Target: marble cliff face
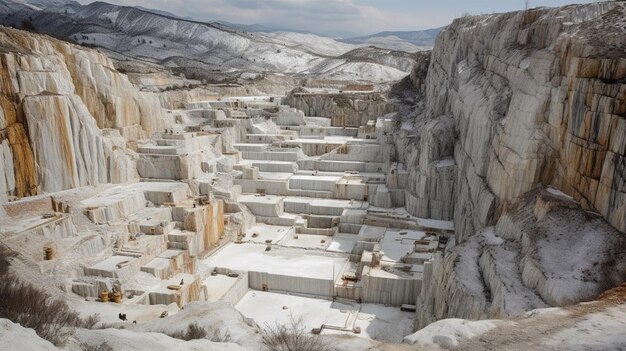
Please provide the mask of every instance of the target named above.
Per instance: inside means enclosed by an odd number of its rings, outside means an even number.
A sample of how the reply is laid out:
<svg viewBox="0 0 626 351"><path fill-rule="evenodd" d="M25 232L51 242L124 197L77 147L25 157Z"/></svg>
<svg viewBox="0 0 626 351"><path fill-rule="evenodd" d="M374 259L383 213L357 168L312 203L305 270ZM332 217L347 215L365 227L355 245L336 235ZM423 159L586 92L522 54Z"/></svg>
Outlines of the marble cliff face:
<svg viewBox="0 0 626 351"><path fill-rule="evenodd" d="M298 167L333 172L379 172L358 200L384 209L406 207L408 216L454 221L455 237L424 266L417 304L417 328L447 316L472 319L517 316L536 308L567 305L596 298L599 293L626 280L626 56L626 3L609 2L457 19L439 35L433 52L417 54L418 62L400 89L411 106L391 103L382 92L369 85L332 89L322 94L314 88L293 90L282 102L302 111L274 106L236 111L241 101L220 101L216 92L210 107L185 103L214 96L203 88L155 93L172 83L169 76L127 76L118 72L105 54L44 36L0 27L0 181L0 203L22 197L105 183L122 183L145 179L194 180L204 173L233 173L234 165L223 154L240 155L233 145L254 135L260 145L244 145L242 155L271 154L258 160L290 160L283 163L256 162L268 172L295 173ZM213 192L234 202L239 193L288 195L287 182L268 182L261 186L257 166L244 167L236 184L231 176L194 184L196 194ZM224 204L203 211L190 204L192 215L181 221L186 229L204 233L201 249L215 243L225 228L208 218L223 217ZM380 140L380 144L311 144L294 152L288 147L297 130L311 137L328 127L366 139ZM170 134L138 146L141 142L181 121L199 130L206 125L190 125L201 119L212 120L223 134ZM283 133L269 122L255 127L248 117L274 115L281 125L295 128ZM228 88L224 92L268 92L267 88L282 86L282 79L265 86ZM131 198L137 213L147 203L142 191L133 196L123 192L117 196ZM92 221L99 224L112 221L110 213L90 211ZM326 182L340 199L352 202L354 197L331 182ZM195 111L168 113L161 108L188 108ZM360 170L340 168L352 161L362 165ZM302 194L319 196L316 188L302 188ZM153 86L153 92L138 91L137 86ZM316 157L320 160L307 159L305 151Z"/></svg>
<svg viewBox="0 0 626 351"><path fill-rule="evenodd" d="M2 114L0 118L2 161L4 165L0 179L0 196L4 201L13 196L20 197L109 182L122 182L137 178L136 169L133 158L124 149L138 139L145 138L164 126L163 114L157 95L140 92L131 84L126 76L117 72L110 61L104 54L43 36L5 28L0 31L0 46L3 52L0 59Z"/></svg>
<svg viewBox="0 0 626 351"><path fill-rule="evenodd" d="M424 206L443 217L454 217L459 242L497 219L508 202L542 185L552 184L571 195L585 207L599 211L608 222L620 231L626 230L625 154L626 146L626 88L624 81L626 66L623 50L625 36L619 20L625 13L624 4L604 3L586 6L531 10L500 15L462 18L457 20L439 36L425 77L413 72L413 81L425 88L425 109L421 116L419 138L419 157L413 157L419 171L414 172L415 184L422 178L444 177L437 172L430 176L428 168L436 161L454 157L456 168L454 206L454 210L437 211L437 197L416 185L408 190L421 200L433 202ZM410 156L404 147L398 147L399 156L407 160Z"/></svg>
<svg viewBox="0 0 626 351"><path fill-rule="evenodd" d="M597 211L610 226L598 224L597 228L617 240L614 244L623 247L626 222L626 37L624 30L626 7L624 3L612 2L552 9L536 9L497 15L487 15L457 19L440 34L430 57L423 57L412 73L411 78L422 99L413 131L400 130L396 142L398 160L407 164L410 176L406 199L407 209L416 215L455 220L457 250L441 260L432 273L434 288L443 298L434 302L435 292L423 291L421 303L428 307L418 324L422 326L433 320L450 316L471 318L515 314L505 308L495 307L499 295L494 272L487 267L485 233L497 223L496 232L514 244L524 246L514 250L515 263L524 274L521 287L530 289L529 307L566 304L536 280L549 279L549 264L544 260L535 261L537 279L530 276L527 255L535 257L537 249L529 249L526 245L537 244L523 235L511 235L512 228L526 228L528 224L504 225L503 218L513 216L515 206L524 195L549 184L569 195L581 206L577 215L584 216L584 209ZM471 284L458 279L458 254L472 251L476 253L467 260L478 265L473 294ZM576 291L567 303L588 299L601 290L595 287L585 292ZM544 229L547 236L556 235L557 221ZM618 266L617 284L624 277L624 267ZM482 288L492 293L493 302L485 299ZM530 222L541 223L543 217L534 214ZM430 272L425 275L423 286L429 287ZM601 256L614 257L606 248ZM464 294L481 298L460 298ZM531 208L535 200L525 200Z"/></svg>

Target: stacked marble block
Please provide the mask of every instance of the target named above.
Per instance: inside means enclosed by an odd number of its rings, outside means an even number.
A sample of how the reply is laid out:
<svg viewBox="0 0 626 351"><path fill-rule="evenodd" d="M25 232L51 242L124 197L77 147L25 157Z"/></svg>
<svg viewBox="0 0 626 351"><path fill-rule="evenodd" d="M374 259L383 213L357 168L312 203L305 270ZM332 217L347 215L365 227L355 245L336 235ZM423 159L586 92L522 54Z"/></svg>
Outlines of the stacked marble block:
<svg viewBox="0 0 626 351"><path fill-rule="evenodd" d="M137 275L142 272L152 275L158 282L148 291L132 291L130 295L137 295L134 301L141 303L158 304L167 304L175 302L181 306L190 301L199 300L203 295L201 278L195 275L196 267L196 257L210 248L218 242L224 231L224 201L206 198L199 203L195 200L190 198L188 185L181 183L145 182L127 186L116 187L84 202L87 215L97 224L106 219L108 223L113 222L126 225L128 239L116 249L113 256L84 269L84 275L93 279L78 279L75 283L74 291L84 296L98 296L100 288L115 287L122 290L127 283L133 285Z"/></svg>
<svg viewBox="0 0 626 351"><path fill-rule="evenodd" d="M209 167L208 165L213 157L206 151L214 149L211 147L220 143L220 135L207 132L164 132L156 139L137 148L140 155L137 165L138 172L142 178L172 180L181 180L197 178L201 177Z"/></svg>

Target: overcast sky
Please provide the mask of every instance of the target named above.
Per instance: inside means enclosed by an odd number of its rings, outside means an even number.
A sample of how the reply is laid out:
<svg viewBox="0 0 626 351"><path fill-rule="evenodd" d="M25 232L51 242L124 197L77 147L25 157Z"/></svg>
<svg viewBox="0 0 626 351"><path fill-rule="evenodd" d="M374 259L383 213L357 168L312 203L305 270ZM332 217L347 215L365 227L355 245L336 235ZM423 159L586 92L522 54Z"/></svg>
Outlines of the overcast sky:
<svg viewBox="0 0 626 351"><path fill-rule="evenodd" d="M205 21L223 20L234 23L249 24L261 24L273 27L309 31L327 35L344 37L393 30L417 30L438 27L450 23L452 19L466 13L474 14L509 11L523 9L525 5L524 0L407 0L223 0L104 0L111 3L133 6L139 5L145 7L167 11L179 15ZM575 0L529 0L530 7L545 6L559 6L572 3L589 3L595 1ZM93 0L78 0L85 5Z"/></svg>

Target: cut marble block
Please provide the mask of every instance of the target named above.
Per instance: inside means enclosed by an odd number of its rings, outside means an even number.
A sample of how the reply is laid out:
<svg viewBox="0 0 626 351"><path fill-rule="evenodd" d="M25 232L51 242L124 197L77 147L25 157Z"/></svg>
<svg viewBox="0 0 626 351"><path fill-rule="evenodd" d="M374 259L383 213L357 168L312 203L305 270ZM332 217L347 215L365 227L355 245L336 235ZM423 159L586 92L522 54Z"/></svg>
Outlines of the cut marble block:
<svg viewBox="0 0 626 351"><path fill-rule="evenodd" d="M312 176L302 175L293 175L289 180L289 189L298 189L320 191L333 191L337 182L338 182L341 177L339 176L318 176L310 175Z"/></svg>
<svg viewBox="0 0 626 351"><path fill-rule="evenodd" d="M135 275L140 269L140 263L138 259L126 256L112 256L90 267L85 267L84 270L85 275L92 276L97 276L113 278L128 279Z"/></svg>
<svg viewBox="0 0 626 351"><path fill-rule="evenodd" d="M240 185L243 193L254 194L262 193L274 195L286 195L291 192L288 188L288 181L280 179L276 180L268 180L264 179L258 180L236 179L236 183Z"/></svg>
<svg viewBox="0 0 626 351"><path fill-rule="evenodd" d="M153 275L159 279L166 279L170 277L173 272L170 259L165 258L161 258L157 257L151 261L147 264L141 267L141 271L149 273Z"/></svg>
<svg viewBox="0 0 626 351"><path fill-rule="evenodd" d="M110 279L104 278L81 277L81 278L72 281L72 292L84 297L91 297L95 298L100 297L100 293L105 290L112 291L113 287L112 281Z"/></svg>
<svg viewBox="0 0 626 351"><path fill-rule="evenodd" d="M414 304L421 289L423 266L417 265L403 264L387 267L373 267L365 266L362 273L362 287L363 300L366 302L383 304L397 306L404 304Z"/></svg>
<svg viewBox="0 0 626 351"><path fill-rule="evenodd" d="M167 234L172 231L175 227L176 223L174 222L160 221L143 221L143 223L140 223L140 232L151 235L160 235Z"/></svg>
<svg viewBox="0 0 626 351"><path fill-rule="evenodd" d="M290 108L281 106L281 110L280 110L276 119L276 124L283 126L296 126L305 124L305 120L304 113L294 108Z"/></svg>
<svg viewBox="0 0 626 351"><path fill-rule="evenodd" d="M314 159L310 159L306 160L298 160L297 162L300 169L309 170L315 170L329 172L344 172L348 171L369 172L381 172L385 167L383 163L379 162L346 161Z"/></svg>
<svg viewBox="0 0 626 351"><path fill-rule="evenodd" d="M130 215L145 207L146 200L143 192L130 192L124 187L117 187L101 194L94 198L83 201L82 204L87 207L85 209L86 214L91 221L97 224L102 224L110 222L117 222L126 218Z"/></svg>
<svg viewBox="0 0 626 351"><path fill-rule="evenodd" d="M362 241L377 242L381 240L386 232L386 228L367 225L363 225L360 230L358 234L358 238Z"/></svg>
<svg viewBox="0 0 626 351"><path fill-rule="evenodd" d="M94 223L101 224L109 222L117 222L127 218L131 215L146 207L146 201L150 201L154 204L159 205L165 203L179 202L188 199L188 185L181 183L151 182L143 182L125 186L120 186L109 189L89 199L82 201L81 205L85 206L85 213Z"/></svg>
<svg viewBox="0 0 626 351"><path fill-rule="evenodd" d="M315 199L300 197L286 197L284 200L284 207L286 212L308 214L334 216L341 216L347 208L359 208L363 204L358 201L354 201L330 199Z"/></svg>
<svg viewBox="0 0 626 351"><path fill-rule="evenodd" d="M193 260L190 255L189 251L183 250L168 249L160 254L158 257L169 260L172 268L174 272L190 273L193 272L194 265Z"/></svg>
<svg viewBox="0 0 626 351"><path fill-rule="evenodd" d="M183 250L187 250L192 255L197 255L199 252L198 236L196 232L191 231L181 230L176 229L171 231L168 235L168 240L167 247L170 249Z"/></svg>
<svg viewBox="0 0 626 351"><path fill-rule="evenodd" d="M179 273L169 279L162 282L159 287L153 290L148 293L150 305L168 305L175 302L179 307L184 307L188 302L197 301L202 298L202 280L198 277L191 274ZM184 283L181 285L181 281Z"/></svg>
<svg viewBox="0 0 626 351"><path fill-rule="evenodd" d="M375 191L379 184L369 184L364 181L364 177L352 175L343 175L337 182L333 190L334 197L340 199L350 199L368 201L371 194L375 194Z"/></svg>
<svg viewBox="0 0 626 351"><path fill-rule="evenodd" d="M266 151L262 152L254 151L242 151L242 157L246 159L253 160L283 161L287 161L294 162L298 160L299 156L299 152L293 151Z"/></svg>
<svg viewBox="0 0 626 351"><path fill-rule="evenodd" d="M213 245L217 243L224 233L224 203L220 200L215 200L204 205L193 208L185 208L183 221L184 229L197 233L198 252L202 252L207 250Z"/></svg>
<svg viewBox="0 0 626 351"><path fill-rule="evenodd" d="M164 251L167 247L166 237L163 235L137 235L134 240L129 240L118 252L118 254L138 258L140 265L146 264L149 261Z"/></svg>
<svg viewBox="0 0 626 351"><path fill-rule="evenodd" d="M391 195L388 188L383 185L377 186L377 188L375 193L368 199L370 203L374 206L385 208L389 208L393 207L393 203Z"/></svg>
<svg viewBox="0 0 626 351"><path fill-rule="evenodd" d="M283 197L270 195L262 196L250 195L244 194L239 197L240 203L246 205L248 208L254 215L266 217L278 217L282 215L284 207L283 202Z"/></svg>

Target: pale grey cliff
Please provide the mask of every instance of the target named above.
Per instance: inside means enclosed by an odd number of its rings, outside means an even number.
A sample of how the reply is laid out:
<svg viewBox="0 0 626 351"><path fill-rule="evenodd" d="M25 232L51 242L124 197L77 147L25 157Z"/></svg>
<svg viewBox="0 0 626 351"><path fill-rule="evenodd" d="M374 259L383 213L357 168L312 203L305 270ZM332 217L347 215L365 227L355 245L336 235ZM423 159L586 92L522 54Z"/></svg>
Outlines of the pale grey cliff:
<svg viewBox="0 0 626 351"><path fill-rule="evenodd" d="M501 14L459 18L439 34L430 58L421 57L411 76L417 102L414 108L401 112L395 140L398 161L405 164L409 172L406 200L407 209L415 215L455 220L456 246L430 264L425 273L418 310L418 327L445 317L476 318L514 316L524 311L548 305L564 305L592 299L605 289L626 279L626 259L612 248L623 248L626 223L626 35L624 31L626 4L617 1L550 9L544 8ZM577 210L547 210L548 215L532 208L546 199L527 194L549 185L571 196ZM575 257L578 265L565 266L540 252L550 249L553 255ZM519 208L531 208L525 217ZM567 245L553 246L559 239ZM538 232L546 243L537 239Z"/></svg>
<svg viewBox="0 0 626 351"><path fill-rule="evenodd" d="M624 3L603 3L552 9L539 9L496 15L461 18L445 29L438 37L425 78L423 69L413 70L412 81L423 88L425 107L417 122L419 128L412 132L420 139L436 138L451 119L456 140L453 148L445 137L438 143L415 143L428 148L420 151L421 156L409 156L413 150L398 146L399 158L425 158L418 163L421 172L414 174L413 184L420 184L420 178L434 161L454 157L458 175L454 183L455 201L454 217L458 240L462 241L487 225L493 224L508 202L542 185L552 184L574 197L585 207L600 212L607 221L620 231L626 230L626 193L624 189L626 134L624 75L626 67L623 26ZM418 185L407 189L419 198L432 199Z"/></svg>
<svg viewBox="0 0 626 351"><path fill-rule="evenodd" d="M127 182L138 178L134 157L126 147L165 128L165 120L157 94L138 92L126 76L116 71L108 58L99 52L56 40L49 37L1 27L0 31L2 103L2 114L0 118L2 161L4 165L0 179L0 197L4 199L57 191L90 185L113 182Z"/></svg>
<svg viewBox="0 0 626 351"><path fill-rule="evenodd" d="M330 118L332 126L347 127L357 127L366 125L368 121L373 120L388 113L396 111L396 106L387 100L384 95L378 92L370 91L359 92L357 91L350 92L336 91L324 92L310 91L305 88L298 88L289 93L285 99L284 103L304 112L306 116L316 116Z"/></svg>

